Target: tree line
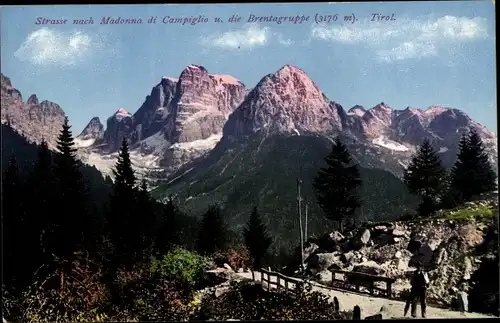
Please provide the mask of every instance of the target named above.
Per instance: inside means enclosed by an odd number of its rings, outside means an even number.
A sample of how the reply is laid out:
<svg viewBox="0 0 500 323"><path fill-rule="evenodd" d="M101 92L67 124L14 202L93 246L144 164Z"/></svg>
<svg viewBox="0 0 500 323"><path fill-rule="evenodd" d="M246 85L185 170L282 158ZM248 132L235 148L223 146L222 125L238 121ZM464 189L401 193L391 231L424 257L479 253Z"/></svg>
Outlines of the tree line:
<svg viewBox="0 0 500 323"><path fill-rule="evenodd" d="M90 262L98 264L101 270L105 270L108 283L112 286L113 278L120 269L129 269L138 263L144 263L159 257L178 247L183 247L207 256L231 247L232 237L224 222L224 209L214 204L202 215L201 221L193 223L193 218L183 213L170 197L163 203L151 199L145 179L139 180L132 167L127 139L123 139L113 172L113 180L107 176L103 182L109 186L109 194L102 206L93 200L90 193L95 183L88 180L82 172L83 163L77 158L75 144L67 117L57 140L57 152L51 152L46 141L42 141L38 148L38 155L27 175L23 177L15 153L11 156L2 178L2 195L4 235L4 289L12 293L20 293L25 290L36 280L41 279L54 272L58 273L58 278L49 288L61 289L68 275L72 275L75 263ZM241 235L242 240L252 259L254 265L258 267L272 241L258 211L255 207Z"/></svg>
<svg viewBox="0 0 500 323"><path fill-rule="evenodd" d="M489 160L482 141L476 130L471 129L462 136L459 144L455 162L450 171L446 170L441 161L437 151L428 139L424 139L410 163L404 171L403 179L409 191L420 198L420 202L416 211L418 216L425 217L432 215L437 209L452 208L481 194L497 190L497 176ZM344 223L353 223L356 210L360 207L362 201L357 190L362 183L358 165L354 163L347 148L337 137L332 144L331 152L325 158L326 166L319 170L313 184L315 190L317 202L327 218L337 223L342 232Z"/></svg>

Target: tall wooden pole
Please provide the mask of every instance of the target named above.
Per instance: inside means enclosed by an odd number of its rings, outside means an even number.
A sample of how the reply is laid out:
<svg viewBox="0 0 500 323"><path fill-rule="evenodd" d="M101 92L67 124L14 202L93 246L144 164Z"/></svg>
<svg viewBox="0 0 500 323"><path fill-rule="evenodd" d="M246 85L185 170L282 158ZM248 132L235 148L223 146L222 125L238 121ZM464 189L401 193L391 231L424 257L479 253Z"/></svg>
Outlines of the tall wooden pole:
<svg viewBox="0 0 500 323"><path fill-rule="evenodd" d="M304 252L303 243L304 245L303 238L303 230L301 214L301 185L302 181L298 178L297 179L297 205L299 221L300 241L300 245L301 251L300 249L301 257L301 271L305 270L304 269L304 260L303 255L304 257L303 250Z"/></svg>
<svg viewBox="0 0 500 323"><path fill-rule="evenodd" d="M306 242L308 238L307 228L308 226L308 208L309 202L306 203L305 213L305 217L304 232L304 241Z"/></svg>

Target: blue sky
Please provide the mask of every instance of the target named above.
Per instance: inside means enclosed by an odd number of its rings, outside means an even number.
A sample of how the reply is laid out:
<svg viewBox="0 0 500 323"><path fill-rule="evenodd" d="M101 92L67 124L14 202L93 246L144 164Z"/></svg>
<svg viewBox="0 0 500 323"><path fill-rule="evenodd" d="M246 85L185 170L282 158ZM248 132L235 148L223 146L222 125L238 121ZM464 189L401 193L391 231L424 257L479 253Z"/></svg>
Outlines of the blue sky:
<svg viewBox="0 0 500 323"><path fill-rule="evenodd" d="M218 5L40 6L14 6L1 8L1 70L22 93L24 99L35 92L40 100L50 100L59 104L69 116L77 135L92 117L99 116L103 122L121 106L132 113L138 109L155 84L164 76L177 77L188 64L200 64L213 74L229 74L239 79L249 87L253 87L266 74L273 73L286 63L301 67L318 85L329 98L341 104L346 110L357 104L370 108L382 101L396 109L409 107L424 108L433 105L442 105L463 110L476 120L496 132L495 24L494 7L490 1L452 2L340 3ZM260 16L311 16L310 20L301 24L285 23L245 23L249 14ZM157 16L157 24L129 25L100 25L100 19L106 16L147 20L151 16ZM209 19L208 23L192 25L162 24L163 16L187 17L200 15ZM315 14L340 14L340 19L325 25L313 22ZM66 25L35 25L36 18L69 19ZM371 22L371 13L394 14L395 21ZM72 25L72 19L86 19L92 17L95 25ZM359 20L352 24L341 21L343 16L353 14ZM242 22L227 23L232 14L242 15ZM221 17L225 22L213 23L214 17Z"/></svg>

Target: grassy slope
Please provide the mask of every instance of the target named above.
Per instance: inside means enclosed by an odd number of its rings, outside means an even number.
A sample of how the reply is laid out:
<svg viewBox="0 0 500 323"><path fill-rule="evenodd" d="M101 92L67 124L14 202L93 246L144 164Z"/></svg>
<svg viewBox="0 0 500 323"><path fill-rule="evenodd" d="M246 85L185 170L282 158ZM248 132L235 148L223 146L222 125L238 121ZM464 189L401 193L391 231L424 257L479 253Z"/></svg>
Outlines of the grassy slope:
<svg viewBox="0 0 500 323"><path fill-rule="evenodd" d="M302 197L310 202L309 211L309 232L323 232L332 229L330 223L324 219L321 211L315 202L312 186L312 181L318 169L324 165L324 158L330 150L330 143L325 139L312 136L300 136L286 137L257 138L245 144L234 144L221 143L204 159L187 166L177 173L180 174L194 166L193 170L170 184L163 184L153 192L155 196L160 197L176 193L181 200L181 206L198 215L211 203L218 202L225 206L228 221L232 229L240 230L248 218L252 207L256 205L266 220L275 239L274 249L289 248L291 240L295 240L298 235L296 192L296 177L303 179L302 190ZM361 175L364 183L361 192L363 203L362 213L364 218L375 219L392 219L403 214L405 210L416 201L409 195L401 181L393 175L383 170L361 168Z"/></svg>

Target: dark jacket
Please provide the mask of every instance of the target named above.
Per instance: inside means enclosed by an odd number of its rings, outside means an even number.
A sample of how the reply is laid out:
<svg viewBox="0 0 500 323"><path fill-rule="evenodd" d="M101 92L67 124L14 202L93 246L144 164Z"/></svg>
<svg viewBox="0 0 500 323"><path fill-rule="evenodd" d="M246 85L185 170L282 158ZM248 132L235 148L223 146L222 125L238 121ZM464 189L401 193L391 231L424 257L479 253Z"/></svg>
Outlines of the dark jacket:
<svg viewBox="0 0 500 323"><path fill-rule="evenodd" d="M425 272L421 269L417 269L414 273L411 283L412 287L417 288L427 288L429 284L429 279L427 273Z"/></svg>

